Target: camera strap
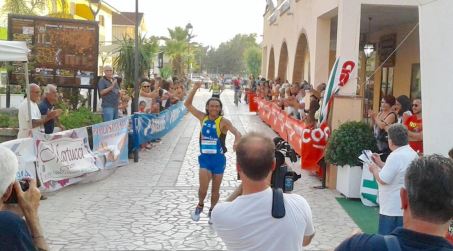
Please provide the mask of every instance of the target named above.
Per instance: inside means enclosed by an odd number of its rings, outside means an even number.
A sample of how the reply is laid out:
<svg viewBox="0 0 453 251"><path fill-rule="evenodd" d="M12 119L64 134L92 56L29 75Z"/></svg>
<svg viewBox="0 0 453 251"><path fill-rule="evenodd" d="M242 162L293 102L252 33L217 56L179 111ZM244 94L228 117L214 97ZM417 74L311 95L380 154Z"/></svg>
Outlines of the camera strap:
<svg viewBox="0 0 453 251"><path fill-rule="evenodd" d="M282 218L285 216L285 208L284 203L283 190L280 188L273 188L272 191L273 191L272 210L272 216L277 219Z"/></svg>

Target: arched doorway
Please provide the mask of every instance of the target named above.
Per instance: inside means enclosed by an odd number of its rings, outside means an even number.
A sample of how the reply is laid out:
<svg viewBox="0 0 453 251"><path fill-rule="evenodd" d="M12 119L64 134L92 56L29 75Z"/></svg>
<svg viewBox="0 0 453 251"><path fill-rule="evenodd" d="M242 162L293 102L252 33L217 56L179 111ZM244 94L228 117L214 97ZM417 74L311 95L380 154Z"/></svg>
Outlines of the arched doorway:
<svg viewBox="0 0 453 251"><path fill-rule="evenodd" d="M301 33L299 37L296 49L295 61L294 62L293 73L292 82L299 82L299 83L305 80L309 81L309 51L307 39L305 34Z"/></svg>
<svg viewBox="0 0 453 251"><path fill-rule="evenodd" d="M270 51L269 62L269 64L267 73L267 79L273 80L275 77L275 62L274 51L273 46Z"/></svg>
<svg viewBox="0 0 453 251"><path fill-rule="evenodd" d="M278 77L283 83L287 78L287 74L288 56L288 51L286 42L283 42L280 53L279 64L278 73Z"/></svg>

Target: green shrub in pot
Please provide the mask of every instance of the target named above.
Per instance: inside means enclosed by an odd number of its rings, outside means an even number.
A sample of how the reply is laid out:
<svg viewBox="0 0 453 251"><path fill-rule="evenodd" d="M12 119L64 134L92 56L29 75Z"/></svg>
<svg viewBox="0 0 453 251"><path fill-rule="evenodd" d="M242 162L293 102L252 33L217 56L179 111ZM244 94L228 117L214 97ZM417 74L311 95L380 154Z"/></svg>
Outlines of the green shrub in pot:
<svg viewBox="0 0 453 251"><path fill-rule="evenodd" d="M342 166L346 165L355 166L362 165L358 158L362 152L362 150L369 150L376 152L377 150L376 141L373 134L372 128L367 124L363 122L350 121L342 124L339 128L333 131L331 137L329 138L325 154L325 157L328 162L335 165Z"/></svg>

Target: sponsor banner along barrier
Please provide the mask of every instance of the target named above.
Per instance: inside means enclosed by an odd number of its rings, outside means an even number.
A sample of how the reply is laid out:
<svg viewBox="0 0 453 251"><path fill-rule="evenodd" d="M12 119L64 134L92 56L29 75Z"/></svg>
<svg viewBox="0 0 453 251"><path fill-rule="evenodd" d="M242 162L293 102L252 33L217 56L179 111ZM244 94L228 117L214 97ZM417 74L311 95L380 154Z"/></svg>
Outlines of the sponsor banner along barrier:
<svg viewBox="0 0 453 251"><path fill-rule="evenodd" d="M140 145L153 140L162 138L166 134L178 124L181 119L186 113L186 109L181 101L168 109L164 111L159 114L145 114L137 113L132 116L134 136L135 137L134 144L134 149L138 149Z"/></svg>
<svg viewBox="0 0 453 251"><path fill-rule="evenodd" d="M0 145L9 149L16 154L18 161L19 165L19 169L16 175L16 179L19 180L26 178L31 178L36 179L36 170L35 166L36 156L36 151L34 146L34 142L32 138L22 138L20 139L12 140L0 144Z"/></svg>
<svg viewBox="0 0 453 251"><path fill-rule="evenodd" d="M132 136L136 138L137 146L144 142L162 137L177 125L187 111L181 102L158 115L144 114L137 114L132 117L127 117L91 126L93 137L89 137L87 128L79 128L48 135L37 132L33 133L33 138L18 139L5 142L0 145L10 149L18 156L19 166L17 176L18 180L28 177L39 179L42 185L39 190L50 192L81 181L89 174L94 174L98 171L117 167L128 164L128 142L130 118L134 119L136 123ZM89 147L92 142L93 150Z"/></svg>
<svg viewBox="0 0 453 251"><path fill-rule="evenodd" d="M46 190L55 190L79 181L81 179L72 179L79 178L84 174L94 172L99 170L95 163L95 156L89 147L87 128L79 128L48 135L40 133L33 133L33 138L35 142L37 157L37 172L40 180Z"/></svg>
<svg viewBox="0 0 453 251"><path fill-rule="evenodd" d="M128 164L128 132L129 118L126 117L115 120L92 125L93 141L93 151L97 158L97 166L100 168L110 168L122 166Z"/></svg>

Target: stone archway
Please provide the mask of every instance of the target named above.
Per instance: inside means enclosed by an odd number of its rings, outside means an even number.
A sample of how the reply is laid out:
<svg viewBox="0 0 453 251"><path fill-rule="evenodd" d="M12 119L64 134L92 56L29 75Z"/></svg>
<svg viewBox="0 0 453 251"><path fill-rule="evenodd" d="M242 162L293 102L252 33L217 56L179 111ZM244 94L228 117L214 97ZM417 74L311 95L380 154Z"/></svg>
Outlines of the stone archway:
<svg viewBox="0 0 453 251"><path fill-rule="evenodd" d="M304 80L308 80L309 74L309 49L306 35L303 33L301 33L298 40L295 57L293 71L292 82L301 82Z"/></svg>
<svg viewBox="0 0 453 251"><path fill-rule="evenodd" d="M273 46L270 51L269 60L269 64L267 73L267 79L273 80L275 77L275 62L274 51Z"/></svg>
<svg viewBox="0 0 453 251"><path fill-rule="evenodd" d="M288 56L288 51L286 42L283 42L280 53L278 71L278 76L277 76L283 83L287 78L287 74Z"/></svg>

